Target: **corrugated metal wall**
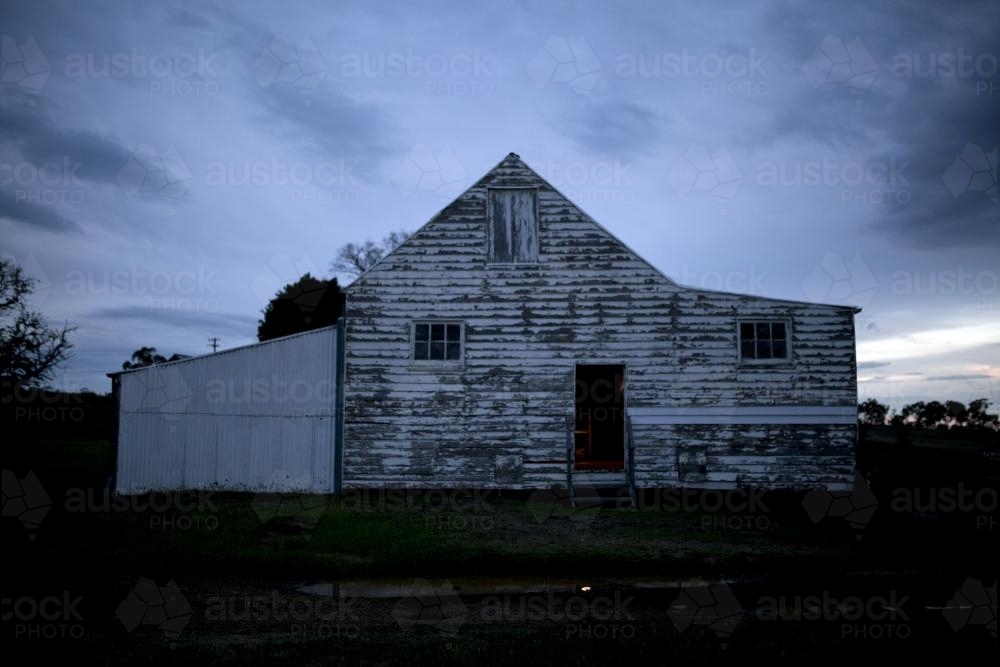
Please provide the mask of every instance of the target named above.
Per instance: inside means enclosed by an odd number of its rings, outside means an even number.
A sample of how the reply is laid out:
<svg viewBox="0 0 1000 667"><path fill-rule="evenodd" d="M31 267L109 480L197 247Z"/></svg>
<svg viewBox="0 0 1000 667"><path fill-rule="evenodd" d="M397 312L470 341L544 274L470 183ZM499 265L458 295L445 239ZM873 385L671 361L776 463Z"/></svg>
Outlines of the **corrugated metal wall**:
<svg viewBox="0 0 1000 667"><path fill-rule="evenodd" d="M117 491L124 494L154 490L193 489L332 493L337 491L336 450L338 403L337 389L338 327L330 327L263 343L123 373L120 377Z"/></svg>

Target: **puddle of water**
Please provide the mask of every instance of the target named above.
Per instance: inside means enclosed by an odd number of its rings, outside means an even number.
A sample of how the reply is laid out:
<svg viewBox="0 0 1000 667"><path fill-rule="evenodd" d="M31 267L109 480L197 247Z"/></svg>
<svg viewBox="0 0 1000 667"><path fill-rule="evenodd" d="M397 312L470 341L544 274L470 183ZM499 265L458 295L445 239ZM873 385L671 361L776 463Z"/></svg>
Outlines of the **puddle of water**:
<svg viewBox="0 0 1000 667"><path fill-rule="evenodd" d="M697 578L638 578L598 580L538 578L521 578L459 577L448 579L450 586L459 595L479 596L492 595L519 595L553 593L586 593L604 590L663 591L710 585L754 583L764 580L738 579L724 579L708 580ZM313 596L367 598L400 598L408 595L414 578L384 578L380 579L348 580L302 584L295 587L298 592ZM434 577L432 583L440 585L444 581Z"/></svg>

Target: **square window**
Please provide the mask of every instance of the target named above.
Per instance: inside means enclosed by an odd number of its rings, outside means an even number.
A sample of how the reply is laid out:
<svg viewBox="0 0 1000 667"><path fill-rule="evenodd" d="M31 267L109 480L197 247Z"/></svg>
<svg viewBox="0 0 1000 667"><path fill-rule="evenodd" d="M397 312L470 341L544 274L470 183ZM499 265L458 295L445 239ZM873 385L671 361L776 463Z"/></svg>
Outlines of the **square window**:
<svg viewBox="0 0 1000 667"><path fill-rule="evenodd" d="M766 320L750 322L744 321L739 323L739 348L741 361L783 361L788 359L789 342L787 324L783 321L771 321Z"/></svg>
<svg viewBox="0 0 1000 667"><path fill-rule="evenodd" d="M436 322L419 322L414 324L412 347L414 360L424 360L457 361L462 359L462 325L458 323Z"/></svg>

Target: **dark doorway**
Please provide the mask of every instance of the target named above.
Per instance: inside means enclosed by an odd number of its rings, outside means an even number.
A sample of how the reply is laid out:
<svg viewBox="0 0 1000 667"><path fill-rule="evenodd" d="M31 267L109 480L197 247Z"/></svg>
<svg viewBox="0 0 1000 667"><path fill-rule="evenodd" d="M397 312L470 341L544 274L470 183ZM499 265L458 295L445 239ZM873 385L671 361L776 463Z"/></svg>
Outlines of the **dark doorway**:
<svg viewBox="0 0 1000 667"><path fill-rule="evenodd" d="M606 470L619 470L624 468L625 404L625 370L623 365L577 365L575 383L575 465L577 469Z"/></svg>

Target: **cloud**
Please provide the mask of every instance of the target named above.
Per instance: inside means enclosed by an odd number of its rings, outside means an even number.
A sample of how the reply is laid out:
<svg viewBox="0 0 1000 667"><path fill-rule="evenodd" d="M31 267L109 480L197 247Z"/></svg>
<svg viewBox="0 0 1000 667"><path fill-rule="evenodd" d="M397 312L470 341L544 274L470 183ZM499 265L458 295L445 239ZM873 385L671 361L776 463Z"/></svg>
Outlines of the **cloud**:
<svg viewBox="0 0 1000 667"><path fill-rule="evenodd" d="M871 362L861 362L857 364L858 370L864 370L883 367L889 366L891 362L877 362L873 361Z"/></svg>
<svg viewBox="0 0 1000 667"><path fill-rule="evenodd" d="M886 197L884 205L872 208L871 231L911 247L923 249L1000 247L1000 233L996 205L983 192L969 192L955 198L942 180L944 172L967 143L979 145L988 151L998 144L997 118L1000 114L1000 94L981 94L975 89L978 81L996 81L995 71L993 77L949 75L943 66L930 74L930 61L948 53L957 58L959 47L967 55L996 54L994 27L1000 19L1000 7L994 3L970 3L962 10L930 1L896 5L872 16L883 27L876 31L840 6L775 7L770 14L776 32L781 33L775 60L801 64L827 33L848 40L859 34L880 67L876 78L862 99L843 90L814 90L802 77L758 135L765 143L807 141L871 161L910 163L905 175L909 185L886 185L885 190L907 190L908 197ZM901 66L909 60L921 64L909 73Z"/></svg>
<svg viewBox="0 0 1000 667"><path fill-rule="evenodd" d="M44 114L44 109L32 108L16 98L10 98L0 105L0 143L4 148L4 154L16 153L20 160L39 166L47 162L51 162L61 166L68 162L71 166L80 163L79 168L72 173L79 181L99 184L112 183L119 170L128 159L131 152L115 138L90 131L57 125Z"/></svg>
<svg viewBox="0 0 1000 667"><path fill-rule="evenodd" d="M632 102L604 103L593 97L587 106L575 110L568 117L561 117L554 125L553 129L561 131L587 150L608 155L622 155L655 154L667 120L661 113Z"/></svg>
<svg viewBox="0 0 1000 667"><path fill-rule="evenodd" d="M264 91L254 83L255 90L250 92L258 105L258 111L253 118L259 131L271 133L291 145L296 145L324 160L332 160L336 155L360 160L356 175L374 169L374 162L390 157L398 159L397 153L391 150L392 131L378 108L354 100L333 90L332 84L321 84L314 95L305 96L296 87L287 84L273 85Z"/></svg>
<svg viewBox="0 0 1000 667"><path fill-rule="evenodd" d="M127 320L147 322L185 329L204 329L214 333L240 336L255 335L258 322L256 317L239 314L227 314L215 312L181 311L153 308L149 306L132 305L123 307L103 308L90 313L90 317L108 320Z"/></svg>
<svg viewBox="0 0 1000 667"><path fill-rule="evenodd" d="M82 228L79 224L65 217L52 207L35 202L29 203L17 200L18 195L16 190L4 188L0 190L0 218L37 227L49 232L81 232Z"/></svg>
<svg viewBox="0 0 1000 667"><path fill-rule="evenodd" d="M212 24L202 16L199 15L180 7L168 7L165 10L169 24L184 28L201 28L208 29L212 27Z"/></svg>
<svg viewBox="0 0 1000 667"><path fill-rule="evenodd" d="M870 341L862 341L857 344L858 356L875 361L887 361L928 357L962 351L966 356L971 355L973 350L980 350L1000 347L1000 334L992 323L981 324L917 331L909 334Z"/></svg>

